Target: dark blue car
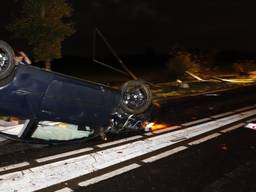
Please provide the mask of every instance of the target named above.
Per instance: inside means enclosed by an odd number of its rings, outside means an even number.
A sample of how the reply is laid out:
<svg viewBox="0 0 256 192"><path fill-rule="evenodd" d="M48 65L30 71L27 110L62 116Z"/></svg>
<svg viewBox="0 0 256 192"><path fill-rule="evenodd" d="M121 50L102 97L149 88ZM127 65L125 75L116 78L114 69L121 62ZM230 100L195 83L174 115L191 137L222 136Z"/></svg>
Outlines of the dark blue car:
<svg viewBox="0 0 256 192"><path fill-rule="evenodd" d="M0 114L11 116L15 116L23 119L27 119L26 124L20 135L14 138L25 140L30 139L40 122L44 121L61 122L78 125L79 129L82 130L86 127L90 127L94 132L94 136L108 132L119 132L130 129L139 129L142 127L143 119L151 105L151 94L148 86L139 80L128 81L118 90L112 88L98 83L86 81L65 75L24 64L16 63L14 53L11 47L3 41L0 41Z"/></svg>

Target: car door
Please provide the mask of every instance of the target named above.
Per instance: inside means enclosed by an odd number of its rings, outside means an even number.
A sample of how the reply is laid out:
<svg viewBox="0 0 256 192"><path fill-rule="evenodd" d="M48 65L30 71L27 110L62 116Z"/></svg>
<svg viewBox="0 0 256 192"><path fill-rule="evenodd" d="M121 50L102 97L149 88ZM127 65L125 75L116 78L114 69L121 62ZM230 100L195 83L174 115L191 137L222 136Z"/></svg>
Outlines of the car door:
<svg viewBox="0 0 256 192"><path fill-rule="evenodd" d="M113 102L113 98L107 93L102 89L105 89L97 84L93 85L89 84L82 84L78 82L71 81L71 82L57 80L53 80L50 84L42 100L41 108L42 114L43 119L68 122L79 123L83 122L89 124L100 124L104 123L107 119L111 110L106 106Z"/></svg>

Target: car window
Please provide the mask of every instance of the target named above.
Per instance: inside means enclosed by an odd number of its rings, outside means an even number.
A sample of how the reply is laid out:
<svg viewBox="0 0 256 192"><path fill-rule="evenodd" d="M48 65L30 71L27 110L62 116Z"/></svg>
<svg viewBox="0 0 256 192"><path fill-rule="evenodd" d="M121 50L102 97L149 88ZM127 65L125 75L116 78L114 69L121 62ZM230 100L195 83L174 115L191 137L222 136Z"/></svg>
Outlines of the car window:
<svg viewBox="0 0 256 192"><path fill-rule="evenodd" d="M42 121L40 122L39 122L38 126L34 133L33 132L32 138L47 140L67 141L76 139L80 139L84 138L89 137L94 134L94 130L90 129L90 127L87 127L83 130L79 130L79 129L78 125L71 124L59 122Z"/></svg>
<svg viewBox="0 0 256 192"><path fill-rule="evenodd" d="M31 137L27 139L38 139L48 141L54 140L55 141L67 141L86 138L91 136L94 135L94 129L92 129L88 126L79 127L78 125L60 122L44 121L40 121L37 126ZM30 120L21 119L16 117L6 116L0 116L0 132L19 138L23 133L29 121Z"/></svg>

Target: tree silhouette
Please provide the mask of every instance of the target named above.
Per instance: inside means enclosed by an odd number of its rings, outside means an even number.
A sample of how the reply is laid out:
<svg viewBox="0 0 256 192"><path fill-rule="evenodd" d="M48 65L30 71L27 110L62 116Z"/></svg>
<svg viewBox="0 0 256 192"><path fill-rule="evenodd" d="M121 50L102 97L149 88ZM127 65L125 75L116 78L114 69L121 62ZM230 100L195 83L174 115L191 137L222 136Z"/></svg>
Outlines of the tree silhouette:
<svg viewBox="0 0 256 192"><path fill-rule="evenodd" d="M45 62L45 68L49 70L51 69L51 60L54 59L61 58L61 51L62 43L66 37L71 36L75 31L72 23L64 22L63 19L70 17L72 12L72 8L71 7L66 0L23 0L21 11L19 15L15 19L10 25L6 28L14 34L14 37L19 38L25 39L32 48L35 61L41 61Z"/></svg>

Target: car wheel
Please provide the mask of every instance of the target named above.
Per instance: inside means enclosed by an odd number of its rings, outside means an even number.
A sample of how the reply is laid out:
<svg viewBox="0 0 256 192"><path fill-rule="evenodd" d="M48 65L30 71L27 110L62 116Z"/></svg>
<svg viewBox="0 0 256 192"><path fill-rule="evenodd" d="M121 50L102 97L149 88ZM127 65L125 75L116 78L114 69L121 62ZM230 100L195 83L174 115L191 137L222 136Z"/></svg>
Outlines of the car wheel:
<svg viewBox="0 0 256 192"><path fill-rule="evenodd" d="M6 79L7 77L11 75L14 69L15 65L15 56L14 52L12 48L9 44L4 41L0 40L0 80Z"/></svg>
<svg viewBox="0 0 256 192"><path fill-rule="evenodd" d="M152 102L152 95L149 86L146 85L143 81L139 80L133 80L127 82L122 86L121 93L121 102L120 104L122 109L126 112L132 114L139 114L144 112L151 106Z"/></svg>

